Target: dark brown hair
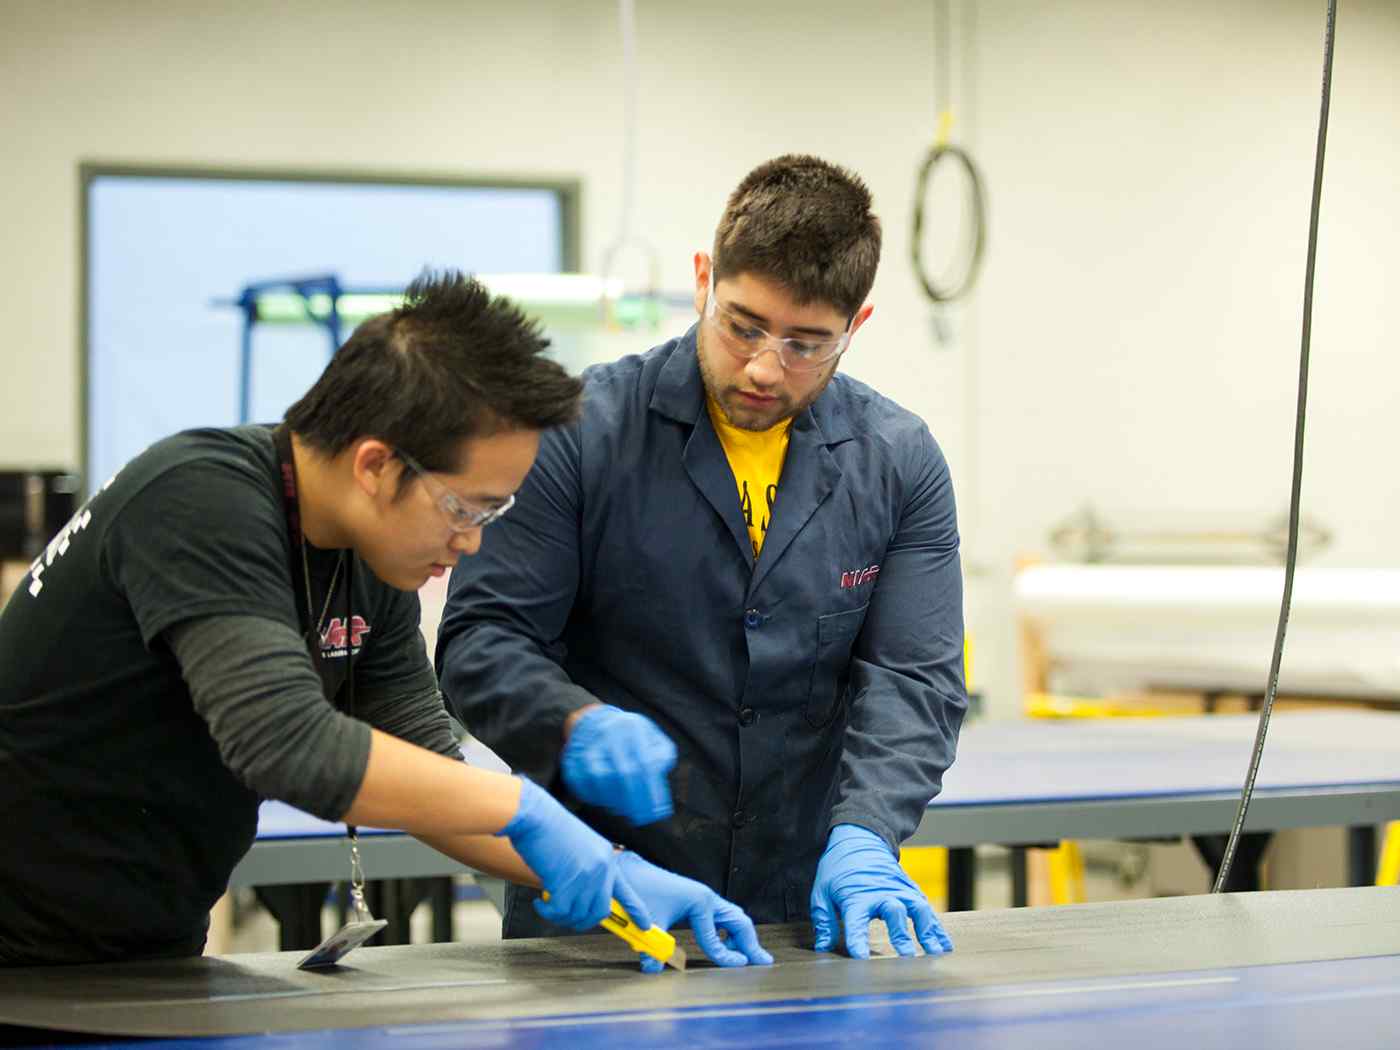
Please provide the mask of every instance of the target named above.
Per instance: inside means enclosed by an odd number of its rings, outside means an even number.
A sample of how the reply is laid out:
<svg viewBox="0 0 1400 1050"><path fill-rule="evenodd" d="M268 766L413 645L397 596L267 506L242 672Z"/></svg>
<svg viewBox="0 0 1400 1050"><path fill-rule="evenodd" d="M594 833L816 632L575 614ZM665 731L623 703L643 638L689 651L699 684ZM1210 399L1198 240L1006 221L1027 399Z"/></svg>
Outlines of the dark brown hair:
<svg viewBox="0 0 1400 1050"><path fill-rule="evenodd" d="M881 225L871 210L873 198L864 182L854 173L812 156L791 154L768 161L749 173L731 194L715 234L713 253L715 281L747 272L778 281L801 303L822 302L835 306L849 318L861 308L873 284L881 250Z"/></svg>

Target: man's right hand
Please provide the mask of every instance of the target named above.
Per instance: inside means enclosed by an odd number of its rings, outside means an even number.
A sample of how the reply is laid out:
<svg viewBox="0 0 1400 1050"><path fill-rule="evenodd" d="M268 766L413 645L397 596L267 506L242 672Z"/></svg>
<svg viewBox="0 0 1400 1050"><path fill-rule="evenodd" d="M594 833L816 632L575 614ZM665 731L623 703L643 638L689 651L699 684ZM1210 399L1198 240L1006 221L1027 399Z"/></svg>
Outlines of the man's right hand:
<svg viewBox="0 0 1400 1050"><path fill-rule="evenodd" d="M514 816L498 834L507 837L520 856L540 880L551 899L534 901L535 910L546 920L581 931L596 927L610 912L611 900L615 897L639 926L647 929L652 923L646 906L620 870L619 856L611 844L564 808L553 796L525 778L521 778L520 803Z"/></svg>
<svg viewBox="0 0 1400 1050"><path fill-rule="evenodd" d="M619 854L622 869L630 884L651 905L653 918L665 930L684 920L688 921L702 950L719 966L771 965L774 957L761 947L753 923L744 911L703 884L653 865L630 851ZM656 974L663 969L663 962L647 954L641 953L641 970ZM720 931L729 939L723 940Z"/></svg>
<svg viewBox="0 0 1400 1050"><path fill-rule="evenodd" d="M566 786L578 801L615 812L637 826L669 817L673 811L668 775L678 759L675 745L649 718L603 704L585 709L573 724L562 754L561 771Z"/></svg>

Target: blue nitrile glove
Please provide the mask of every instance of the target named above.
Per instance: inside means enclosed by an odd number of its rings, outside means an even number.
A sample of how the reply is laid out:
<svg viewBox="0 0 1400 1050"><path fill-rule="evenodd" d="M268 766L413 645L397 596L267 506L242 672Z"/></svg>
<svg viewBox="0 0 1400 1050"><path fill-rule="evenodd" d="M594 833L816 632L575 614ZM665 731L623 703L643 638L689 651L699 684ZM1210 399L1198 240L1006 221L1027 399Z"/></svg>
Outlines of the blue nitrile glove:
<svg viewBox="0 0 1400 1050"><path fill-rule="evenodd" d="M620 870L619 854L610 843L565 809L552 795L522 776L521 798L515 815L498 834L505 836L550 893L549 901L536 900L533 907L546 920L578 930L595 928L610 912L611 899L616 898L640 927L648 928L652 921L645 905Z"/></svg>
<svg viewBox="0 0 1400 1050"><path fill-rule="evenodd" d="M759 945L754 925L745 912L701 883L652 865L635 853L622 852L620 866L622 873L650 909L652 919L665 930L683 919L688 920L699 944L712 961L723 967L737 967L749 964L770 965L774 958ZM645 953L640 953L641 968L644 972L657 973L664 968L663 962ZM717 928L728 932L728 947L718 934Z"/></svg>
<svg viewBox="0 0 1400 1050"><path fill-rule="evenodd" d="M668 775L678 759L675 745L650 719L606 704L584 714L572 729L562 755L562 776L570 792L581 802L611 810L638 826L669 817L673 811Z"/></svg>
<svg viewBox="0 0 1400 1050"><path fill-rule="evenodd" d="M811 917L816 933L815 950L830 951L838 935L838 917L845 927L847 951L852 958L869 958L869 922L878 917L884 921L892 944L900 955L911 956L918 954L908 931L908 919L912 916L918 941L927 954L935 955L954 950L952 942L941 927L928 900L903 871L885 841L869 830L858 825L840 824L832 828L826 849L820 860L811 897Z"/></svg>

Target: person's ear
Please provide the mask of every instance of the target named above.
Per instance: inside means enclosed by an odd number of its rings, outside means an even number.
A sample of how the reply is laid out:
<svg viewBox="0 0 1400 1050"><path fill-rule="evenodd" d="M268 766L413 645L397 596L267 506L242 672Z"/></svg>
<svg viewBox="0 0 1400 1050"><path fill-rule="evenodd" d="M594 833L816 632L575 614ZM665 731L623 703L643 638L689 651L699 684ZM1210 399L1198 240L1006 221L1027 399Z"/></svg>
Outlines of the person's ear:
<svg viewBox="0 0 1400 1050"><path fill-rule="evenodd" d="M383 492L392 493L403 465L396 457L392 448L383 441L373 438L365 438L357 441L351 453L351 465L352 475L359 488L372 498L376 498Z"/></svg>
<svg viewBox="0 0 1400 1050"><path fill-rule="evenodd" d="M703 252L695 252L693 259L695 282L694 304L698 315L703 315L709 291L712 262L709 256Z"/></svg>
<svg viewBox="0 0 1400 1050"><path fill-rule="evenodd" d="M858 329L866 322L873 312L873 304L867 303L857 312L852 321L848 330L852 339Z"/></svg>

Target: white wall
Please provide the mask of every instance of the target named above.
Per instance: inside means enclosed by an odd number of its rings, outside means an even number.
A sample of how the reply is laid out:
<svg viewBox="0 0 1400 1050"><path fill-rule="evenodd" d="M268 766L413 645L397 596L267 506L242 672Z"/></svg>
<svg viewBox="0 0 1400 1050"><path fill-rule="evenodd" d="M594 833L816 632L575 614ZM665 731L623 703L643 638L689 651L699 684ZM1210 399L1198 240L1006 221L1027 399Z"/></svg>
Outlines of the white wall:
<svg viewBox="0 0 1400 1050"><path fill-rule="evenodd" d="M753 164L785 150L813 151L857 168L870 182L888 231L874 314L846 366L926 416L948 453L959 485L981 675L1000 711L1016 705L1007 582L1014 555L1044 549L1048 526L1090 500L1103 509L1168 507L1269 517L1285 509L1308 201L1320 72L1324 0L1150 3L1145 0L956 0L958 139L972 146L988 179L992 227L987 269L975 299L951 317L958 345L936 350L907 257L913 175L934 126L933 5L929 0L832 3L638 0L642 82L638 219L663 256L666 285L684 287L692 249L706 245L727 191ZM618 221L622 82L615 9L611 2L337 4L49 3L8 1L0 41L0 192L5 228L1 265L0 464L77 462L78 162L82 160L348 169L413 173L578 175L585 181L584 255L595 266ZM1394 481L1399 368L1393 285L1400 276L1400 6L1389 0L1342 0L1319 270L1305 507L1336 531L1328 564L1397 564L1400 488Z"/></svg>

